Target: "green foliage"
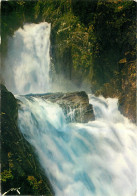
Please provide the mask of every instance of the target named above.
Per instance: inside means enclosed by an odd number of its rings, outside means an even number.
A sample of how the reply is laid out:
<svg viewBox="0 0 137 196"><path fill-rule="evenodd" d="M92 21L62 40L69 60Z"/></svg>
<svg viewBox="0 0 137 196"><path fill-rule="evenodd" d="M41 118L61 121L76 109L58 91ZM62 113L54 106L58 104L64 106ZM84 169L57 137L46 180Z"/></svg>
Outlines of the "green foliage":
<svg viewBox="0 0 137 196"><path fill-rule="evenodd" d="M13 179L13 175L11 170L10 169L8 170L4 170L1 174L1 179L4 183L5 182L9 179L12 180Z"/></svg>
<svg viewBox="0 0 137 196"><path fill-rule="evenodd" d="M42 180L38 181L37 180L34 176L28 176L27 179L30 184L34 190L39 190L41 186L42 182Z"/></svg>
<svg viewBox="0 0 137 196"><path fill-rule="evenodd" d="M56 73L59 75L63 75L67 80L73 80L74 83L76 80L79 87L84 79L88 83L97 90L104 91L102 90L113 88L113 84L115 84L115 88L122 89L122 84L121 79L124 73L126 76L127 64L120 65L119 60L126 58L127 62L135 59L136 47L136 2L129 0L96 0L92 1L86 0L53 0L25 1L19 0L21 1L14 1L2 2L2 50L3 54L6 53L7 45L7 36L12 36L17 29L17 28L22 27L25 22L32 22L37 23L43 21L51 23L51 48L52 64L54 64ZM131 57L126 56L127 53L132 54ZM113 79L120 82L110 82ZM103 84L105 88L102 88ZM116 78L116 73L118 73Z"/></svg>

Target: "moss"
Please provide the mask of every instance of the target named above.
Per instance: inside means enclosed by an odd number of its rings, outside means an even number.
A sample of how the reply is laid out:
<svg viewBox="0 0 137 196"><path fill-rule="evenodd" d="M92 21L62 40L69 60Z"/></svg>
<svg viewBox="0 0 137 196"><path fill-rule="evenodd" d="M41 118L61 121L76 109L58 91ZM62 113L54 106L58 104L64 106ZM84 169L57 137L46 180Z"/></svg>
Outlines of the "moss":
<svg viewBox="0 0 137 196"><path fill-rule="evenodd" d="M9 169L10 170L5 170L2 172L1 173L1 180L4 182L6 182L8 178L9 179L13 180L13 178L14 178L11 170Z"/></svg>

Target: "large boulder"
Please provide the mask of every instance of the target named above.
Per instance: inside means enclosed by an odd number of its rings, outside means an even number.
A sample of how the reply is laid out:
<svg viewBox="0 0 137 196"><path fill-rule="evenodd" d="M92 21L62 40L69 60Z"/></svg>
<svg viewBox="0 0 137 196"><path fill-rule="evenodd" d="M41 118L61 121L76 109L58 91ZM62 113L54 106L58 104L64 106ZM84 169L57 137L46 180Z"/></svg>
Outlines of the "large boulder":
<svg viewBox="0 0 137 196"><path fill-rule="evenodd" d="M13 95L13 94L8 91L7 90L4 85L0 85L1 89L1 184L2 194L8 191L10 191L6 194L17 195L18 193L16 189L20 188L19 189L21 195L43 195L50 196L54 195L53 191L49 182L44 172L40 166L39 162L35 154L35 150L33 148L24 138L20 132L17 126L18 108L17 101Z"/></svg>
<svg viewBox="0 0 137 196"><path fill-rule="evenodd" d="M93 108L91 104L89 104L89 102L88 95L83 91L79 92L59 93L38 94L39 95L27 95L30 96L37 97L41 97L42 99L47 100L51 102L56 103L62 108L64 113L66 117L67 122L72 122L85 123L89 121L91 121L95 119L93 111Z"/></svg>

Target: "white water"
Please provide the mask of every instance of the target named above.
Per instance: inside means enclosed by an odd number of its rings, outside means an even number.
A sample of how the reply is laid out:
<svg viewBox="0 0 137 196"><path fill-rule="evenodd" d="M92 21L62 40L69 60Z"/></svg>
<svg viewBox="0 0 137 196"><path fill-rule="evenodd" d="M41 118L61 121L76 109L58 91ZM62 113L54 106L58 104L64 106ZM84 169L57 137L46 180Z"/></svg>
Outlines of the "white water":
<svg viewBox="0 0 137 196"><path fill-rule="evenodd" d="M85 124L71 123L73 124L67 124L63 113L60 107L56 104L50 103L38 98L33 98L17 97L22 101L22 105L19 111L19 126L21 131L24 136L35 148L41 164L50 180L57 196L135 196L137 186L136 179L137 151L137 127L126 118L121 115L117 107L117 99L105 99L102 97L98 98L89 94L90 102L94 105L94 109L96 120Z"/></svg>
<svg viewBox="0 0 137 196"><path fill-rule="evenodd" d="M50 57L49 53L50 43L49 39L50 35L50 24L43 22L44 23L36 24L26 24L23 29L21 28L16 31L13 37L9 41L8 53L7 57L5 61L5 69L3 72L3 76L5 79L6 87L15 94L41 93L46 92L50 89L50 85L49 87L50 81L49 74L50 66L49 68L50 61Z"/></svg>
<svg viewBox="0 0 137 196"><path fill-rule="evenodd" d="M35 148L40 162L51 182L57 196L134 196L137 188L136 174L137 156L137 127L119 113L116 99L105 99L102 97L98 98L92 95L89 95L90 103L93 104L96 120L85 124L72 123L68 124L65 122L65 118L61 108L56 104L44 101L39 98L34 98L19 96L18 97L22 102L21 107L19 110L19 116L18 123L21 131L24 136ZM40 93L47 92L51 89L50 85L49 68L50 61L49 50L50 43L49 39L50 35L50 25L47 23L43 23L39 24L26 24L23 29L16 31L13 38L9 42L8 58L5 60L6 68L4 74L6 82L6 87L15 94ZM74 119L74 111L70 109L69 114L70 119Z"/></svg>

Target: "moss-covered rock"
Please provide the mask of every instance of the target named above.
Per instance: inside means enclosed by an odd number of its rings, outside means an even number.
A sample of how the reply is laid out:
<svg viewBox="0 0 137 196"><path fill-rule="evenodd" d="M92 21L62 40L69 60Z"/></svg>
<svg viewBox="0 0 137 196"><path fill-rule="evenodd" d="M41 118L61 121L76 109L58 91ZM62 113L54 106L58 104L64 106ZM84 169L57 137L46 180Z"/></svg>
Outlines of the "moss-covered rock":
<svg viewBox="0 0 137 196"><path fill-rule="evenodd" d="M130 52L126 53L125 54L122 59L119 62L120 72L116 72L114 77L110 80L110 83L107 83L103 84L101 88L94 93L97 95L102 95L105 97L117 97L119 101L119 109L123 115L127 117L134 123L136 122L136 59L135 53L129 53Z"/></svg>
<svg viewBox="0 0 137 196"><path fill-rule="evenodd" d="M53 191L51 187L50 183L46 177L46 174L42 170L35 154L35 151L25 139L24 139L17 126L17 122L18 110L17 101L11 92L7 91L4 85L1 85L1 185L2 193L6 192L12 188L20 188L21 195L45 195L50 196L54 195ZM16 190L15 192L10 191L8 194L15 194Z"/></svg>
<svg viewBox="0 0 137 196"><path fill-rule="evenodd" d="M121 89L122 89L120 93L119 94L119 108L123 115L124 115L130 119L131 121L135 123L136 121L136 88L136 64L135 55L130 55L129 59L125 58L128 59L124 63L121 75Z"/></svg>

